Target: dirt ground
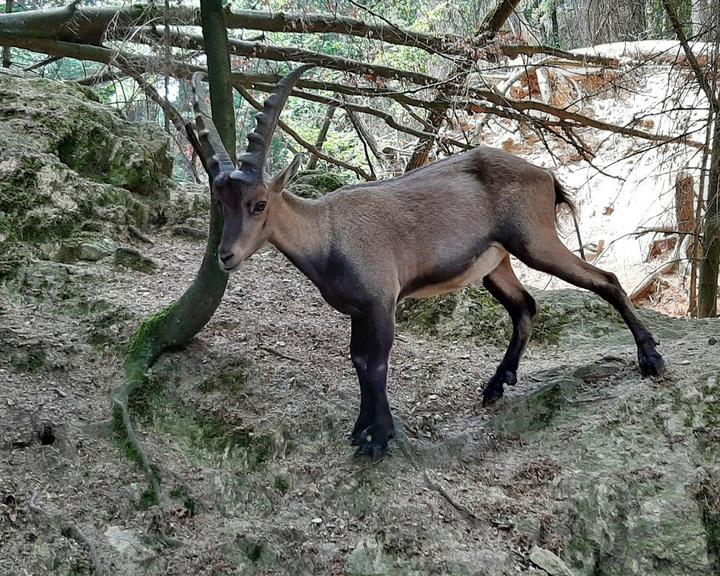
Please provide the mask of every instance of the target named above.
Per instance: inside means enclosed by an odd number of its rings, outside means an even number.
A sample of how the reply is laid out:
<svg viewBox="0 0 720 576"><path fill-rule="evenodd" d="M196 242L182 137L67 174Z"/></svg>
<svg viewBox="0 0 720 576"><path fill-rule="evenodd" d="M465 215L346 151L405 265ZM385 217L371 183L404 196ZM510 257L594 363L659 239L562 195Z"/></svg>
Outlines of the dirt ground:
<svg viewBox="0 0 720 576"><path fill-rule="evenodd" d="M388 457L376 464L354 456L347 437L358 409L359 392L349 355L349 321L324 303L316 289L279 254L270 248L254 256L230 281L225 299L212 321L188 348L164 356L150 374L148 388L134 409L143 443L162 478L161 505L144 507L142 497L146 484L140 469L125 455L113 432L109 399L112 388L122 383L122 350L140 319L177 298L191 281L205 244L165 234L154 236L155 245L136 244L159 265L155 273L145 274L113 265L112 259L69 265L46 261L28 266L0 289L0 574L92 574L91 547L106 574L243 575L319 574L326 575L422 574L455 575L546 574L530 553L535 545L567 558L571 551L568 533L575 526L568 518L561 480L567 472L563 452L585 428L578 407L609 419L618 397L629 399L640 386L654 397L672 396L673 384L640 380L631 338L625 330L577 326L578 338L557 345L531 346L521 366L520 381L497 408L480 408L481 389L502 356L502 349L469 339L423 336L400 327L393 352L389 391L399 433ZM673 380L704 381L718 372L717 354L711 347L720 330L708 322L687 323L656 317ZM571 380L573 397L551 412L522 412L535 391ZM689 537L712 566L711 548L702 534ZM681 574L672 571L646 571L642 564L625 574ZM711 574L698 566L684 574ZM616 409L631 415L630 401ZM577 560L578 574L590 573Z"/></svg>

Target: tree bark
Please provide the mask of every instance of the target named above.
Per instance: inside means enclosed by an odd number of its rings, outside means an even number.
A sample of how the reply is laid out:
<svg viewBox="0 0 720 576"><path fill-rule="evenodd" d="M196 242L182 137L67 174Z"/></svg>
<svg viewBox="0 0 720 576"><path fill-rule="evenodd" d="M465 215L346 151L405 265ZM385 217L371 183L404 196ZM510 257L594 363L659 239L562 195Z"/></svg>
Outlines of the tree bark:
<svg viewBox="0 0 720 576"><path fill-rule="evenodd" d="M127 383L113 392L113 409L118 432L126 444L127 451L143 467L149 482L149 487L142 500L146 503L156 502L159 496L159 479L143 451L133 427L128 408L129 397L144 384L146 372L165 350L185 346L206 325L213 315L223 296L229 275L219 267L217 256L217 248L222 232L222 220L215 202L211 202L210 226L205 253L195 280L179 300L144 321L131 340L125 364ZM208 71L213 119L223 142L231 157L235 158L235 123L230 75L230 65L224 16L221 0L201 0L203 34L206 40Z"/></svg>
<svg viewBox="0 0 720 576"><path fill-rule="evenodd" d="M717 0L692 0L691 5L692 35L694 40L707 41L718 41L720 38L720 14L717 13L720 11L720 2Z"/></svg>
<svg viewBox="0 0 720 576"><path fill-rule="evenodd" d="M320 151L324 145L334 114L337 108L333 106L328 106L324 119L315 144L315 148ZM307 163L306 170L313 170L316 168L318 160L318 155L313 154Z"/></svg>
<svg viewBox="0 0 720 576"><path fill-rule="evenodd" d="M703 240L703 256L700 268L698 295L698 312L700 317L717 316L718 273L720 266L720 114L715 114L712 143L710 155L710 165Z"/></svg>
<svg viewBox="0 0 720 576"><path fill-rule="evenodd" d="M460 38L452 36L439 37L428 34L407 30L381 23L371 24L352 18L336 15L314 14L287 14L280 12L274 13L250 10L233 10L228 6L224 11L224 22L228 28L291 33L332 33L380 40L387 43L417 48L432 53L465 54ZM123 37L129 30L163 20L163 6L159 4L134 4L121 7L111 6L81 6L72 4L59 8L48 8L9 15L0 15L0 20L6 28L13 28L20 32L37 32L47 35L50 31L55 39L99 45L111 23L116 37ZM170 12L170 18L173 26L201 26L201 11L189 6L173 6Z"/></svg>
<svg viewBox="0 0 720 576"><path fill-rule="evenodd" d="M6 68L10 68L11 64L11 48L8 46L4 46L2 53L2 67ZM11 14L13 10L14 4L14 0L6 0L5 7L5 14Z"/></svg>

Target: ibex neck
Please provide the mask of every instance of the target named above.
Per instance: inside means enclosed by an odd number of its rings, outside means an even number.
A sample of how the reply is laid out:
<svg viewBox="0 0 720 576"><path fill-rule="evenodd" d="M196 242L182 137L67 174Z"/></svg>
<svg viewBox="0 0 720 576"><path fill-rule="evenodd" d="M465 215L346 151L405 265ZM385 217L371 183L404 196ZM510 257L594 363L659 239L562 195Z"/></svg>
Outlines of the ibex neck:
<svg viewBox="0 0 720 576"><path fill-rule="evenodd" d="M293 262L297 267L314 281L312 270L306 269L312 263L323 259L329 248L329 235L327 231L327 224L322 203L301 198L285 191L281 200L275 207L273 231L269 240L272 244Z"/></svg>

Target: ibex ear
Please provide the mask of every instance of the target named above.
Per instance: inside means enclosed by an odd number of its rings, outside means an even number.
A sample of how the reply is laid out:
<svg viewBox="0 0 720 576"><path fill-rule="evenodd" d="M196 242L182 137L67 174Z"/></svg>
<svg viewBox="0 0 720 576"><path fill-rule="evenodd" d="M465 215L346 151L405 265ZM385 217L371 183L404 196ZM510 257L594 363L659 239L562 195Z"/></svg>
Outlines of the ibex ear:
<svg viewBox="0 0 720 576"><path fill-rule="evenodd" d="M302 159L302 154L298 153L289 166L285 168L282 172L273 179L272 184L273 189L277 192L281 192L295 176L299 169Z"/></svg>

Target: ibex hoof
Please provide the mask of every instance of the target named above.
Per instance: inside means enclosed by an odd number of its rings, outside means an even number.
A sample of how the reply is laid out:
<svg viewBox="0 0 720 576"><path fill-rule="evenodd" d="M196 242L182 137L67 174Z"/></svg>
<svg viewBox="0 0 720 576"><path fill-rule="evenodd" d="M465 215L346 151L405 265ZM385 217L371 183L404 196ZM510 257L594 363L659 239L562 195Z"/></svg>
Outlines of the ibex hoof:
<svg viewBox="0 0 720 576"><path fill-rule="evenodd" d="M504 390L504 384L515 385L517 382L516 371L506 370L500 368L484 388L482 405L485 407L493 404L503 397Z"/></svg>
<svg viewBox="0 0 720 576"><path fill-rule="evenodd" d="M482 406L485 407L489 406L495 403L503 397L503 390L502 386L494 386L488 385L483 392Z"/></svg>
<svg viewBox="0 0 720 576"><path fill-rule="evenodd" d="M663 358L653 347L640 350L638 350L638 359L641 373L643 377L656 376L662 375L665 369L665 364Z"/></svg>
<svg viewBox="0 0 720 576"><path fill-rule="evenodd" d="M384 434L373 433L371 426L352 436L351 444L358 446L354 456L371 456L373 463L380 460L388 453L388 442L393 436L392 432Z"/></svg>

